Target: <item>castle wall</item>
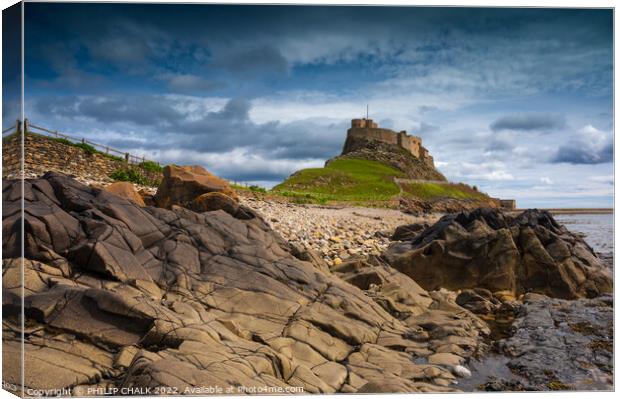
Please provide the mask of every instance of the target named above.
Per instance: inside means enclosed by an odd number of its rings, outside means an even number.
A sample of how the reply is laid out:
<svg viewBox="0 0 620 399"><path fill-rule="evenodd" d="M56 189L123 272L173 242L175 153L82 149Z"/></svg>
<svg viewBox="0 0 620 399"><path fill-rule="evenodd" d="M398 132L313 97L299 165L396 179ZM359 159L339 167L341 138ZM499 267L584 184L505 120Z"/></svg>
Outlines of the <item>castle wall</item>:
<svg viewBox="0 0 620 399"><path fill-rule="evenodd" d="M421 139L416 136L407 136L405 132L401 132L397 134L398 140L400 146L408 151L415 156L419 158L420 157L420 153Z"/></svg>
<svg viewBox="0 0 620 399"><path fill-rule="evenodd" d="M427 164L434 167L434 161L427 151L422 145L422 141L420 137L407 135L406 131L395 132L389 129L379 128L377 124L370 119L353 119L351 122L351 127L347 132L347 138L343 150L343 154L353 151L362 143L367 140L376 141L399 146Z"/></svg>
<svg viewBox="0 0 620 399"><path fill-rule="evenodd" d="M357 139L375 140L394 145L397 145L405 149L418 158L420 157L421 139L416 136L409 136L403 132L397 133L389 129L379 128L365 128L353 127L348 130L348 135L352 140Z"/></svg>
<svg viewBox="0 0 620 399"><path fill-rule="evenodd" d="M348 131L348 136L353 138L368 139L384 142L389 144L398 145L398 141L397 136L394 132L388 129L378 128L350 128Z"/></svg>
<svg viewBox="0 0 620 399"><path fill-rule="evenodd" d="M512 199L500 199L499 201L502 209L513 210L517 209L516 208L516 200Z"/></svg>

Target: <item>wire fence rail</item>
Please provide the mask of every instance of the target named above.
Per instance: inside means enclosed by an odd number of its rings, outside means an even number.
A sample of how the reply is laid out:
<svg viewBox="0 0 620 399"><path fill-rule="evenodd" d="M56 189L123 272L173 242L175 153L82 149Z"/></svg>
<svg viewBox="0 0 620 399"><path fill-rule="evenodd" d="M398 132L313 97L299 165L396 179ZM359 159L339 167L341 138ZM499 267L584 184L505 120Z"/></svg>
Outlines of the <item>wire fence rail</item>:
<svg viewBox="0 0 620 399"><path fill-rule="evenodd" d="M157 163L159 166L159 162L149 160L142 156L138 156L101 144L93 142L84 138L79 138L39 126L30 123L28 119L24 119L24 121L17 120L15 125L2 130L3 137L8 136L11 134L21 132L22 130L27 133L34 133L52 137L59 139L66 140L75 144L85 144L94 148L99 152L119 158L127 163L136 165L148 161Z"/></svg>
<svg viewBox="0 0 620 399"><path fill-rule="evenodd" d="M147 160L143 155L142 157L118 150L102 144L96 143L86 139L73 136L49 129L30 123L28 119L23 119L25 121L17 120L15 125L2 130L2 136L6 137L23 130L27 133L32 133L39 134L69 141L76 144L87 144L93 147L102 153L115 156L130 164L137 165L147 161L155 162L157 165L162 166L156 161ZM256 186L250 182L226 179L232 185L240 187L248 188Z"/></svg>

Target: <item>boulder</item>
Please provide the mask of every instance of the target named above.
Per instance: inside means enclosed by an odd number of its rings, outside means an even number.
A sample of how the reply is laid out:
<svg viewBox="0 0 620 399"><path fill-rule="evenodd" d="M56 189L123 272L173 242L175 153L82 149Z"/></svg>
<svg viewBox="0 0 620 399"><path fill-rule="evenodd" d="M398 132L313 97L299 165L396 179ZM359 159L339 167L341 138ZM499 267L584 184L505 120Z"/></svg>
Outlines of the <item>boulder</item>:
<svg viewBox="0 0 620 399"><path fill-rule="evenodd" d="M427 290L435 290L441 287L451 290L470 288L484 288L491 291L517 296L523 293L534 292L558 298L568 298L593 297L612 290L612 279L611 272L582 239L557 223L547 211L528 210L515 217L508 216L495 209L480 208L474 211L446 215L432 226L409 241L393 244L384 254L385 260L393 267L411 277Z"/></svg>
<svg viewBox="0 0 620 399"><path fill-rule="evenodd" d="M226 181L212 174L200 166L185 166L167 165L163 170L163 178L154 197L155 204L160 207L170 209L172 205L179 205L187 208L191 202L199 196L206 193L215 192L221 192L236 201L237 197L235 192Z"/></svg>
<svg viewBox="0 0 620 399"><path fill-rule="evenodd" d="M232 215L233 215L239 210L239 203L229 196L221 192L210 192L208 193L202 194L192 200L189 205L189 209L199 213L204 212L220 210L220 209Z"/></svg>
<svg viewBox="0 0 620 399"><path fill-rule="evenodd" d="M497 304L493 303L491 294L487 291L489 295L485 295L471 289L465 289L460 292L456 298L456 303L461 306L471 311L473 314L486 315L494 312Z"/></svg>
<svg viewBox="0 0 620 399"><path fill-rule="evenodd" d="M240 207L234 216L221 209L200 213L173 204L170 208L142 207L125 198L81 184L66 176L51 172L38 179L24 181L25 213L21 220L21 180L3 181L3 324L5 383L20 384L21 306L24 291L26 368L24 377L29 389L73 389L80 394L95 386L130 390L166 387L168 394L205 394L204 387L242 387L250 392L267 387L301 387L306 392L327 393L373 391L385 381L390 389L409 392L454 390L455 376L443 366L420 363L436 352L472 353L481 343L482 328L470 312L427 292L408 277L383 264L345 268L343 263L336 276L314 255L294 250L250 209ZM24 242L23 291L21 251ZM22 221L26 235L20 238Z"/></svg>
<svg viewBox="0 0 620 399"><path fill-rule="evenodd" d="M136 190L133 184L128 182L115 182L105 187L104 190L120 197L131 201L141 206L145 206L145 203L142 197Z"/></svg>
<svg viewBox="0 0 620 399"><path fill-rule="evenodd" d="M391 237L391 240L396 241L404 241L411 240L418 234L430 226L426 223L414 223L412 224L402 225L397 227Z"/></svg>

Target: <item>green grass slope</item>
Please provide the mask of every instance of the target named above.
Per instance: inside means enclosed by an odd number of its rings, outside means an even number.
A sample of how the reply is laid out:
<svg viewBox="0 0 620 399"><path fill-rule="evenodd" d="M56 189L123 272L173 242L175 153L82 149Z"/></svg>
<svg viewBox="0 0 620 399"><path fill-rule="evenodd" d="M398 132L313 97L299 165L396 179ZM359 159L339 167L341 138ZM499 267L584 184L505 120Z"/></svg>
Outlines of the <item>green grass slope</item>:
<svg viewBox="0 0 620 399"><path fill-rule="evenodd" d="M449 183L441 184L429 182L430 183L415 182L417 183L402 183L403 196L418 198L424 200L432 200L438 198L469 199L488 199L488 196L463 183Z"/></svg>
<svg viewBox="0 0 620 399"><path fill-rule="evenodd" d="M366 159L350 158L336 158L328 163L324 168L303 169L293 174L282 183L274 187L270 192L277 195L281 195L294 198L295 202L319 203L336 202L350 202L360 204L377 204L384 203L403 197L431 201L447 198L461 200L488 200L488 196L465 184L457 183L414 182L396 184L394 178L408 178L403 172L395 168L380 162Z"/></svg>
<svg viewBox="0 0 620 399"><path fill-rule="evenodd" d="M272 188L274 193L291 197L306 198L310 201L314 200L319 202L334 201L382 201L389 200L400 193L400 187L393 181L393 177L404 177L404 174L396 169L378 162L362 159L337 159L327 164L325 168L314 168L301 170L292 175L282 183Z"/></svg>

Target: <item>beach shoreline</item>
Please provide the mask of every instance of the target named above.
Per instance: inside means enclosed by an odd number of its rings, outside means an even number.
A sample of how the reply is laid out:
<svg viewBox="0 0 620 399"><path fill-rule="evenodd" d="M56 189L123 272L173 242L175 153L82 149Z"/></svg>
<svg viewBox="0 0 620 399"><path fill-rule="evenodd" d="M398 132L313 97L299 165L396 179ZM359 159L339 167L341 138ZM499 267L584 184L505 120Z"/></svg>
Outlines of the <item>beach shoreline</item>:
<svg viewBox="0 0 620 399"><path fill-rule="evenodd" d="M563 214L614 214L614 208L545 208L541 208L541 209L549 212L554 215ZM521 212L526 209L519 209L514 212Z"/></svg>

